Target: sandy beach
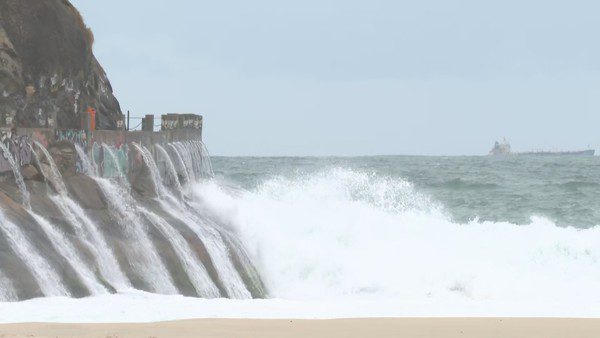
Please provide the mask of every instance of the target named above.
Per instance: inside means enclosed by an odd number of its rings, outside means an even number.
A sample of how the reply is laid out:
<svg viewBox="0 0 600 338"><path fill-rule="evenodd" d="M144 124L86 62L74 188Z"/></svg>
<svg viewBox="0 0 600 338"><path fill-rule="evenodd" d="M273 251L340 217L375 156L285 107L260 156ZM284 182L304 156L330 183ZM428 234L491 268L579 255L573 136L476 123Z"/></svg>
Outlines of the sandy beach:
<svg viewBox="0 0 600 338"><path fill-rule="evenodd" d="M176 337L181 338L188 337L241 338L245 337L278 338L310 337L314 338L327 337L343 337L347 338L360 337L434 337L455 338L462 337L511 338L596 337L600 336L600 319L550 319L452 318L418 319L400 318L398 319L350 319L328 320L256 320L234 319L209 319L139 324L9 324L0 326L0 337L99 337L103 338L130 337Z"/></svg>

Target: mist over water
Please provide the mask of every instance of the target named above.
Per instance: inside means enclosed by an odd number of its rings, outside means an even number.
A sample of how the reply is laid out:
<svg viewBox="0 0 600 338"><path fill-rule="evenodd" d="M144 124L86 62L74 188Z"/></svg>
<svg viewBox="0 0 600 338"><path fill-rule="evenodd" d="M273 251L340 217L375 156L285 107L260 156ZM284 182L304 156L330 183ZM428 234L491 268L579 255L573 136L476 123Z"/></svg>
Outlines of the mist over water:
<svg viewBox="0 0 600 338"><path fill-rule="evenodd" d="M597 158L574 159L560 158L548 159L526 158L512 159L472 158L378 157L371 158L216 158L213 163L217 177L215 181L196 186L194 191L208 213L237 230L258 265L272 297L290 299L391 299L420 302L434 301L438 304L454 304L458 301L489 303L508 303L509 307L546 301L573 307L583 300L600 300L600 294L594 291L600 280L600 236L599 203L597 187L600 183Z"/></svg>

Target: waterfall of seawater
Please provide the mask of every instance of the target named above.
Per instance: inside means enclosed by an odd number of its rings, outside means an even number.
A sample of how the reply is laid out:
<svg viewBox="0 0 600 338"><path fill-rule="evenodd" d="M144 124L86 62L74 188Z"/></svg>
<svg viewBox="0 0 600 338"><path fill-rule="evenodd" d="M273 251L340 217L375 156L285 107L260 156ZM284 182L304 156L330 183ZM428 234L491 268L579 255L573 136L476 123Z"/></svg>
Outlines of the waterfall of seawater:
<svg viewBox="0 0 600 338"><path fill-rule="evenodd" d="M163 219L157 215L147 210L142 210L142 212L151 223L162 233L164 237L168 239L177 255L184 269L197 292L201 297L210 298L216 298L220 296L219 290L211 279L201 261L192 250L189 245L182 235Z"/></svg>
<svg viewBox="0 0 600 338"><path fill-rule="evenodd" d="M177 163L175 167L176 169L179 168L181 169L177 172L180 172L184 178L184 182L181 183L184 184L189 184L190 182L190 177L188 172L184 161L178 149L175 145L171 143L167 145L171 151L174 156L173 157Z"/></svg>
<svg viewBox="0 0 600 338"><path fill-rule="evenodd" d="M82 259L80 255L72 244L62 232L44 218L32 212L31 214L47 236L49 238L52 245L62 257L66 259L73 268L81 281L92 294L101 294L108 293L108 290L101 284L97 280L93 272Z"/></svg>
<svg viewBox="0 0 600 338"><path fill-rule="evenodd" d="M194 145L192 142L187 141L185 142L181 142L181 145L191 160L191 166L190 170L194 172L194 176L198 179L203 178L201 174L201 162L202 160L198 153L198 149Z"/></svg>
<svg viewBox="0 0 600 338"><path fill-rule="evenodd" d="M0 213L0 228L9 242L11 249L16 253L26 266L37 282L42 292L46 296L69 296L70 294L66 289L59 276L50 265L43 257L18 226L8 220L3 213Z"/></svg>
<svg viewBox="0 0 600 338"><path fill-rule="evenodd" d="M153 292L165 294L176 294L178 291L166 267L161 259L148 234L144 226L140 213L138 205L127 190L115 182L111 180L100 178L94 178L105 197L110 211L113 217L121 227L126 238L127 243L128 259L130 264L134 270Z"/></svg>
<svg viewBox="0 0 600 338"><path fill-rule="evenodd" d="M77 237L93 255L100 273L105 280L113 286L116 290L131 288L131 284L121 269L115 256L97 225L87 216L82 208L77 203L67 196L57 195L50 197L68 222L72 225L75 230Z"/></svg>
<svg viewBox="0 0 600 338"><path fill-rule="evenodd" d="M21 259L35 278L43 294L47 296L58 296L69 295L69 293L64 287L59 277L49 263L41 256L21 229L6 218L4 214L0 214L0 228L8 240L11 248ZM0 143L0 147L3 151L3 155L9 162L22 195L25 208L29 210L31 209L28 192L22 176L19 167L8 149L4 144Z"/></svg>
<svg viewBox="0 0 600 338"><path fill-rule="evenodd" d="M17 185L19 188L22 198L22 202L24 206L28 209L30 209L30 196L25 184L23 177L20 170L20 166L16 162L9 149L0 141L0 148L3 153L3 155L8 161L11 166Z"/></svg>
<svg viewBox="0 0 600 338"><path fill-rule="evenodd" d="M155 144L155 148L162 158L165 163L166 167L166 171L169 176L170 183L171 181L173 186L174 184L174 188L179 194L183 194L183 190L180 182L178 176L176 169L167 152L161 145Z"/></svg>
<svg viewBox="0 0 600 338"><path fill-rule="evenodd" d="M196 177L203 178L209 178L213 177L213 173L212 164L210 160L210 156L207 149L205 145L202 141L187 141L178 143L180 148L182 148L191 160L191 162L187 164L190 165Z"/></svg>
<svg viewBox="0 0 600 338"><path fill-rule="evenodd" d="M205 268L198 257L194 254L187 241L168 223L158 216L146 211L147 217L171 243L182 264L194 286L201 295L209 297L215 297L219 295L218 290L208 275ZM158 168L149 150L143 146L136 145L133 146L141 153L144 160L150 171L152 180L160 199L168 195L174 205L179 202L169 193L162 183Z"/></svg>
<svg viewBox="0 0 600 338"><path fill-rule="evenodd" d="M34 150L33 153L39 164L45 178L51 182L56 190L59 194L63 195L67 194L67 189L65 185L61 175L51 155L45 147L40 143L34 140L34 143L42 152L44 156L48 162L49 166L49 170L41 164L42 163L38 157L37 153Z"/></svg>
<svg viewBox="0 0 600 338"><path fill-rule="evenodd" d="M227 293L230 298L245 299L251 298L251 294L246 287L241 277L235 268L231 260L232 258L226 245L217 230L209 226L184 207L177 206L167 201L162 201L163 209L176 218L183 222L198 236L205 246L217 271L219 279L226 290Z"/></svg>
<svg viewBox="0 0 600 338"><path fill-rule="evenodd" d="M85 152L85 151L80 145L76 144L75 143L75 148L79 158L82 165L82 168L85 174L89 176L97 176L97 170L95 166L89 158Z"/></svg>
<svg viewBox="0 0 600 338"><path fill-rule="evenodd" d="M162 183L160 175L159 170L150 152L146 147L134 143L134 146L142 156L142 157L148 168L150 172L151 178L154 185L156 194L159 198L163 197L166 193L166 189Z"/></svg>
<svg viewBox="0 0 600 338"><path fill-rule="evenodd" d="M183 164L187 167L187 171L190 172L191 180L194 181L198 178L210 178L214 176L212 165L208 151L204 143L200 141L188 141L186 142L176 142L172 145L179 151L180 156L184 159Z"/></svg>
<svg viewBox="0 0 600 338"><path fill-rule="evenodd" d="M213 177L214 175L213 169L212 167L212 163L210 159L210 155L206 146L202 141L191 141L198 147L199 151L201 160L201 171L203 175L203 177Z"/></svg>
<svg viewBox="0 0 600 338"><path fill-rule="evenodd" d="M173 217L181 221L193 231L204 244L212 260L221 283L225 289L229 297L242 299L251 298L251 295L233 264L227 247L217 230L209 226L175 198L164 188L158 168L148 149L142 146L136 146L141 153L144 160L149 168L155 187L163 194L158 194L163 210L168 213ZM166 159L169 162L166 167L174 168L174 165L168 155ZM194 145L188 144L193 149Z"/></svg>
<svg viewBox="0 0 600 338"><path fill-rule="evenodd" d="M219 226L192 209L184 194L185 186L212 175L212 168L204 144L197 142L180 142L168 145L168 150L159 145L155 146L156 155L165 169L163 177L151 152L143 146L134 144L134 148L140 153L147 168L156 191L159 210L155 211L143 206L134 198L126 176L112 148L103 144L104 162L102 167L114 167L109 179L99 177L98 169L90 159L83 148L75 145L81 170L96 182L100 192L104 195L110 217L118 226L123 236L119 240L122 244L123 261L117 260L116 251L106 239L102 230L78 203L71 198L66 183L48 150L41 143L35 142L30 146L44 178L50 182L56 193L49 193L48 199L53 203L69 228L67 235L59 226L31 210L28 191L18 165L6 147L0 144L1 149L11 165L26 208L48 240L51 248L72 268L78 281L93 295L108 293L111 289L122 290L131 288L134 275L136 285L153 292L165 294L178 294L175 269L172 276L166 264L169 260L168 256L161 257L147 227L155 228L161 239L165 240L186 277L185 283L189 282L199 296L209 298L219 297L226 294L229 298L251 298L251 294L239 273L251 265L238 246ZM13 251L29 270L45 296L70 296L67 286L40 248L21 227L9 221L0 210L0 231ZM13 301L19 299L13 281L0 270L0 301ZM131 268L131 281L120 267L127 262ZM203 242L200 254L193 246L194 242Z"/></svg>
<svg viewBox="0 0 600 338"><path fill-rule="evenodd" d="M196 181L196 177L193 165L193 160L190 153L186 150L183 144L179 142L176 142L172 144L177 150L183 161L185 170L187 172L188 176L188 184Z"/></svg>
<svg viewBox="0 0 600 338"><path fill-rule="evenodd" d="M103 143L104 157L109 156L116 165L119 171L118 176L122 178L119 183L113 179L94 178L105 197L110 211L113 216L121 227L125 235L128 242L133 244L127 246L129 262L133 269L152 291L165 294L176 294L178 291L169 272L160 257L150 238L142 220L140 206L131 195L127 185L124 181L125 174L122 172L115 155L110 147Z"/></svg>
<svg viewBox="0 0 600 338"><path fill-rule="evenodd" d="M112 177L114 176L122 178L126 181L126 177L124 169L121 166L117 156L111 147L104 143L102 143L103 155L104 153L103 162L103 177ZM110 159L111 166L107 167L106 158ZM113 170L117 172L115 176L112 172ZM107 173L107 169L109 169L110 173Z"/></svg>
<svg viewBox="0 0 600 338"><path fill-rule="evenodd" d="M0 302L8 302L17 301L18 299L16 292L12 283L4 274L0 269Z"/></svg>
<svg viewBox="0 0 600 338"><path fill-rule="evenodd" d="M131 196L125 183L121 182L122 186L115 180L104 179L91 175L106 198L111 213L123 230L127 241L133 244L127 246L128 254L127 258L134 271L148 286L152 291L167 294L176 294L177 290L169 273L157 252L144 227L137 202ZM94 245L98 248L106 247L107 251L111 253L101 256L104 263L107 280L114 281L118 285L129 286L129 282L118 267L116 259L106 244L100 240ZM119 181L124 181L125 176L113 151L108 145L103 144L105 158L109 158L117 171ZM82 149L77 152L83 163L92 163Z"/></svg>
<svg viewBox="0 0 600 338"><path fill-rule="evenodd" d="M84 215L83 211L78 207L76 203L69 198L66 186L58 169L52 157L44 146L35 141L36 146L41 150L49 164L49 169L42 170L44 175L47 179L52 179L59 196L52 199L69 222L75 229L79 239L91 249L93 253L97 254L96 259L100 258L100 260L109 259L110 253L104 252L102 244L104 241L100 239L99 232L97 226L86 217L76 218L74 214ZM50 240L52 245L73 267L79 278L92 294L98 294L107 293L108 291L97 279L94 273L82 259L80 254L62 231L53 225L41 216L31 212L31 214L36 220ZM106 266L103 272L107 273L104 277L108 280L112 279ZM124 283L119 283L114 287L123 287ZM95 240L96 243L92 244L89 239ZM118 280L121 276L115 276Z"/></svg>

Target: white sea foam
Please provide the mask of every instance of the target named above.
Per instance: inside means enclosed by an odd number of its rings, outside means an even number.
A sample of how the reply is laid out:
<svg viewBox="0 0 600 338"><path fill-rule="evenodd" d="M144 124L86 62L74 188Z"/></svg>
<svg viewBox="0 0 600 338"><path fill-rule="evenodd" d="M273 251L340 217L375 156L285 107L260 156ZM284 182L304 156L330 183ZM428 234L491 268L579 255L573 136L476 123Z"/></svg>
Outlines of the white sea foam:
<svg viewBox="0 0 600 338"><path fill-rule="evenodd" d="M292 300L278 299L256 300L210 299L191 298L178 295L161 295L132 290L130 292L111 295L104 295L79 299L62 297L58 298L41 298L15 303L0 303L0 323L46 322L63 323L102 323L151 322L203 318L268 318L273 319L284 318L307 319L404 317L489 317L493 316L506 317L557 317L598 318L598 300L584 297L576 304L571 300L550 298L541 302L530 302L526 300L475 300L453 295L443 298L429 298L385 299L373 300L351 297L334 300Z"/></svg>
<svg viewBox="0 0 600 338"><path fill-rule="evenodd" d="M474 222L467 224L454 224L444 213L442 207L427 198L406 181L342 169L331 169L314 175L291 178L278 177L266 181L254 191L233 193L213 182L197 186L194 192L206 210L237 228L242 239L255 259L272 295L279 298L302 300L341 300L350 297L369 300L394 299L400 303L437 301L444 307L448 300L461 299L483 304L500 303L517 305L524 301L530 304L558 303L575 308L591 300L600 301L600 290L596 287L600 282L600 227L584 230L558 227L548 219L533 216L530 225L520 226L508 223Z"/></svg>
<svg viewBox="0 0 600 338"><path fill-rule="evenodd" d="M310 175L299 175L294 178L276 177L268 180L252 191L234 189L216 182L205 182L194 187L195 205L238 232L267 284L272 299L256 300L198 299L172 295L157 295L134 291L125 294L96 296L84 299L48 298L16 303L0 303L0 322L42 321L61 322L141 322L195 318L311 318L425 316L505 316L600 317L600 246L600 227L584 230L557 227L551 220L533 216L530 225L520 226L508 223L476 222L456 225L445 215L443 207L415 189L409 182L345 169L333 169Z"/></svg>

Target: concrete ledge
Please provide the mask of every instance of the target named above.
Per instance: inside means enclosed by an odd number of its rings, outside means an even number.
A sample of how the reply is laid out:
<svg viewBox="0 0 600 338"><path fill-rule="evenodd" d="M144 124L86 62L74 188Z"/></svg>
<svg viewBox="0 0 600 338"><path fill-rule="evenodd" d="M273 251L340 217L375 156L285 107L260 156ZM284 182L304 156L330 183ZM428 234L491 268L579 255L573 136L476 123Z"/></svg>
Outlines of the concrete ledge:
<svg viewBox="0 0 600 338"><path fill-rule="evenodd" d="M104 144L118 148L124 145L128 145L134 142L145 146L151 149L154 144L160 144L193 140L202 141L202 129L193 127L176 129L167 129L160 131L140 131L106 130L87 131L83 130L65 130L46 128L0 128L0 141L6 145L18 164L23 165L32 164L33 160L29 146L33 141L37 141L47 148L54 143L61 141L69 141L80 146L89 152L95 145L100 146ZM0 173L12 171L9 161L0 153Z"/></svg>

